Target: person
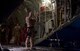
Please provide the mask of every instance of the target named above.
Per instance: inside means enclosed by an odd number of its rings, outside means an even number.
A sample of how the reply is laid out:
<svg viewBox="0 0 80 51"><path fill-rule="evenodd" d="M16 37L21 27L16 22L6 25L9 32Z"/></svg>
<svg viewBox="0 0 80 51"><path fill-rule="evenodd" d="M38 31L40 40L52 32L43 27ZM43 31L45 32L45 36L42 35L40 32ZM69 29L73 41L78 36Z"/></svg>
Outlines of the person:
<svg viewBox="0 0 80 51"><path fill-rule="evenodd" d="M25 21L26 20L27 32L27 34L25 43L27 50L28 48L28 42L30 42L29 46L30 44L30 49L32 49L33 45L32 36L33 38L34 30L34 23L32 23L36 21L33 21L33 20L32 16L33 18L32 13L31 11L27 12L29 13L27 17L26 15Z"/></svg>
<svg viewBox="0 0 80 51"><path fill-rule="evenodd" d="M21 30L20 39L20 44L23 45L24 45L25 40L27 35L27 24L25 23Z"/></svg>
<svg viewBox="0 0 80 51"><path fill-rule="evenodd" d="M10 43L14 43L16 45L20 45L20 36L21 28L19 24L17 23L15 27L13 29L13 34L12 32L13 36Z"/></svg>
<svg viewBox="0 0 80 51"><path fill-rule="evenodd" d="M5 41L6 39L6 44L9 44L9 37L10 39L9 34L11 34L10 31L10 29L8 25L6 25L5 32L6 30L5 35L6 33L5 37L6 35L5 39L6 37Z"/></svg>
<svg viewBox="0 0 80 51"><path fill-rule="evenodd" d="M5 39L6 40L5 36L6 38L6 34L4 33L6 33L5 28L4 26L1 30L1 38L0 36L1 40L1 44L5 44L6 43Z"/></svg>

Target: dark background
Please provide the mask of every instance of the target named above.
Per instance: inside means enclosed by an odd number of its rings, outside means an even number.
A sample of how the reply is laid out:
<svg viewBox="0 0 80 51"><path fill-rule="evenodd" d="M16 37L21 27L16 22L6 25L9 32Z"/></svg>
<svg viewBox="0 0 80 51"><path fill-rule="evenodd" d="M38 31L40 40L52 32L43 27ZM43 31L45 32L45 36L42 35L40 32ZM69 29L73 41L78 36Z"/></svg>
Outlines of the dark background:
<svg viewBox="0 0 80 51"><path fill-rule="evenodd" d="M0 23L5 22L5 21L8 17L14 10L16 7L17 9L17 5L18 6L24 1L22 0L0 0Z"/></svg>
<svg viewBox="0 0 80 51"><path fill-rule="evenodd" d="M73 23L66 27L57 32L58 35L61 40L66 41L71 41L75 40L76 42L76 40L79 41L80 39L80 18L77 18ZM0 0L1 4L0 3L1 6L0 13L1 11L0 16L0 23L5 22L8 17L11 13L12 12L13 12L16 7L17 9L17 6L21 4L23 1L24 0ZM72 0L72 15L74 16L77 9L77 5L78 6L80 7L80 0ZM80 17L79 15L78 17Z"/></svg>

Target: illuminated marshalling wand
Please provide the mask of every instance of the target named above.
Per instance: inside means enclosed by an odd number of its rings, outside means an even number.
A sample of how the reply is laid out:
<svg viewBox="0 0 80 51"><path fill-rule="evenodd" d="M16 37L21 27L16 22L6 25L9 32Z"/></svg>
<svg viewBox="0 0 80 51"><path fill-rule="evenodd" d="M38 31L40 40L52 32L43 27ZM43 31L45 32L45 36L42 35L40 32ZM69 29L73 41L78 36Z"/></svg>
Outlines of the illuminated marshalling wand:
<svg viewBox="0 0 80 51"><path fill-rule="evenodd" d="M75 15L73 18L71 14L72 10L71 5L71 0L24 0L24 2L16 9L15 10L11 15L10 15L8 20L13 19L13 15L16 19L17 18L18 21L22 27L24 26L25 22L24 18L27 13L27 8L30 8L34 14L38 13L38 16L34 19L36 19L36 22L34 28L35 26L35 31L37 32L34 38L36 38L34 40L34 44L37 44L41 42L53 34L54 34L55 31L57 31L70 24L72 21L73 20L75 19ZM14 19L13 22L16 22Z"/></svg>

